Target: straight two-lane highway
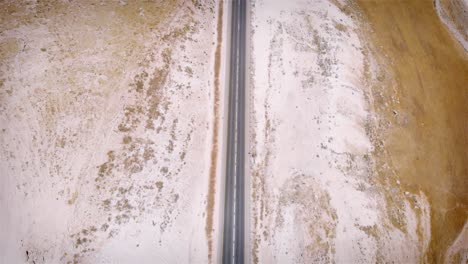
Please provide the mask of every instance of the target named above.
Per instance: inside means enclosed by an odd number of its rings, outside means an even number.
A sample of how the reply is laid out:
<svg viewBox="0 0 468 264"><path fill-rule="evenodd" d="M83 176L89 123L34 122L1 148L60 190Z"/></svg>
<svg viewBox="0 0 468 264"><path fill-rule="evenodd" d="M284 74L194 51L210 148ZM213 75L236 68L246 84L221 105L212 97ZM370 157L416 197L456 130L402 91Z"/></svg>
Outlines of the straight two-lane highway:
<svg viewBox="0 0 468 264"><path fill-rule="evenodd" d="M222 262L226 264L229 263L244 263L244 196L245 189L244 182L245 121L245 67L246 29L246 0L232 0L231 35L230 65L229 78L228 126L227 139L225 199L223 240L223 249Z"/></svg>

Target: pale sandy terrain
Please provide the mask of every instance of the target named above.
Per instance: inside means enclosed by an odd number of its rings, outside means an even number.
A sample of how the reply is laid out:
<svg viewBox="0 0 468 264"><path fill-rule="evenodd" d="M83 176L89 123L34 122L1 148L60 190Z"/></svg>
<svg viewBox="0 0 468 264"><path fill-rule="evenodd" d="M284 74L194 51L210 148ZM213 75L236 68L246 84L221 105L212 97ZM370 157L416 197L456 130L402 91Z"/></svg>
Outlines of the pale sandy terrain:
<svg viewBox="0 0 468 264"><path fill-rule="evenodd" d="M436 7L438 14L443 22L449 29L454 36L462 45L467 52L468 50L468 0L435 0L434 3Z"/></svg>
<svg viewBox="0 0 468 264"><path fill-rule="evenodd" d="M221 48L218 36L218 1L102 1L1 1L0 6L0 258L0 263L153 263L207 263L216 253L213 245L217 240L217 211L214 206L218 157L213 159L214 118L221 110L219 87L214 86L215 52Z"/></svg>
<svg viewBox="0 0 468 264"><path fill-rule="evenodd" d="M467 258L464 230L467 209L466 190L466 154L462 150L466 144L466 100L466 71L468 64L458 45L442 27L431 1L415 1L410 5L405 1L380 1L314 0L274 1L252 1L251 48L250 160L251 175L251 256L254 263L441 263L449 245L455 242L457 258L462 262Z"/></svg>

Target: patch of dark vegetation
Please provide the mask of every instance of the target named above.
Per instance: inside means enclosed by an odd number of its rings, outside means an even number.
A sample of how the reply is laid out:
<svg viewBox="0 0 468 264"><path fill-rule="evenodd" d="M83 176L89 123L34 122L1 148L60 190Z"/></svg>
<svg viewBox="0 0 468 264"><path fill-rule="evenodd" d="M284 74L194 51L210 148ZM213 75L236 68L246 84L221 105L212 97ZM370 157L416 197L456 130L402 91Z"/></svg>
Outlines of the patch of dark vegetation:
<svg viewBox="0 0 468 264"><path fill-rule="evenodd" d="M114 167L115 156L115 152L114 151L110 151L107 153L108 159L108 161L102 164L97 168L99 168L98 172L98 176L96 179L96 181L102 180L105 176L107 176L111 174Z"/></svg>
<svg viewBox="0 0 468 264"><path fill-rule="evenodd" d="M164 92L163 88L166 83L169 72L169 67L172 61L172 49L166 49L162 52L161 56L163 59L164 65L160 68L156 69L153 78L149 81L149 86L146 92L147 112L146 129L155 129L154 122L156 120L161 119L161 124L164 123L165 118L162 114L168 110L169 103L164 98Z"/></svg>
<svg viewBox="0 0 468 264"><path fill-rule="evenodd" d="M131 143L132 139L132 137L128 135L126 135L125 137L124 135L122 142L123 144L127 144Z"/></svg>
<svg viewBox="0 0 468 264"><path fill-rule="evenodd" d="M124 110L124 118L122 122L118 125L118 129L119 131L124 133L129 132L135 130L135 129L140 123L139 115L144 113L143 112L143 108L140 106L126 106Z"/></svg>
<svg viewBox="0 0 468 264"><path fill-rule="evenodd" d="M156 187L157 185L158 192L162 192L161 191L164 185L163 182L159 181L157 182L156 183Z"/></svg>
<svg viewBox="0 0 468 264"><path fill-rule="evenodd" d="M136 74L134 77L134 83L130 85L130 86L134 88L137 93L142 93L144 89L144 85L146 78L147 80L148 74L146 71L142 71L140 74Z"/></svg>
<svg viewBox="0 0 468 264"><path fill-rule="evenodd" d="M192 28L189 24L185 24L185 25L179 28L177 28L164 35L162 38L163 41L168 41L180 38L182 37L187 38L187 33L189 33L192 29Z"/></svg>

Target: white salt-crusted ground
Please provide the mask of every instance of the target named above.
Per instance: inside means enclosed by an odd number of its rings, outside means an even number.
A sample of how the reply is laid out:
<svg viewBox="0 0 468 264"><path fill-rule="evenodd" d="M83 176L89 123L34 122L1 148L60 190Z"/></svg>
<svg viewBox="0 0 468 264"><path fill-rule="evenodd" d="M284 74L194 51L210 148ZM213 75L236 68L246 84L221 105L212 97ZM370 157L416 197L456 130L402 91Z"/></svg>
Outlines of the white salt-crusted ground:
<svg viewBox="0 0 468 264"><path fill-rule="evenodd" d="M252 221L251 226L252 260L256 263L366 263L381 262L416 263L422 260L430 239L429 206L423 193L411 194L400 187L398 182L384 185L377 177L372 154L374 143L370 135L374 117L371 107L370 84L376 77L375 67L359 32L358 12L344 12L353 8L345 1L310 0L278 1L258 1L252 1L252 22L251 26L252 56L251 87L252 91L250 168L252 172L251 211Z"/></svg>
<svg viewBox="0 0 468 264"><path fill-rule="evenodd" d="M0 4L2 14L0 29L0 169L0 263L155 263L207 263L209 257L207 236L217 237L217 230L206 232L207 202L211 162L214 91L213 83L218 4L214 1L160 1L156 2L96 1L65 2L61 1L32 2L4 1Z"/></svg>
<svg viewBox="0 0 468 264"><path fill-rule="evenodd" d="M457 237L447 250L445 255L444 262L445 263L464 263L468 262L468 228L468 224L466 221L465 224L459 235Z"/></svg>

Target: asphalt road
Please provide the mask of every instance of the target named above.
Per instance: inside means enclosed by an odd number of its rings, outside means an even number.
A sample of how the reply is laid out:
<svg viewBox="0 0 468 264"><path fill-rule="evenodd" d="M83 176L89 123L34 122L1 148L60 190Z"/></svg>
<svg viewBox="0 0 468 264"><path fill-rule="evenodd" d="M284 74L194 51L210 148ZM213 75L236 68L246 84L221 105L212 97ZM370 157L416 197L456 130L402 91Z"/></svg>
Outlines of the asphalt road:
<svg viewBox="0 0 468 264"><path fill-rule="evenodd" d="M246 0L232 0L230 68L229 76L228 129L227 141L225 195L224 221L223 240L223 263L244 263L244 204L245 206L244 195L245 190L244 181L245 123L245 78L246 14Z"/></svg>

